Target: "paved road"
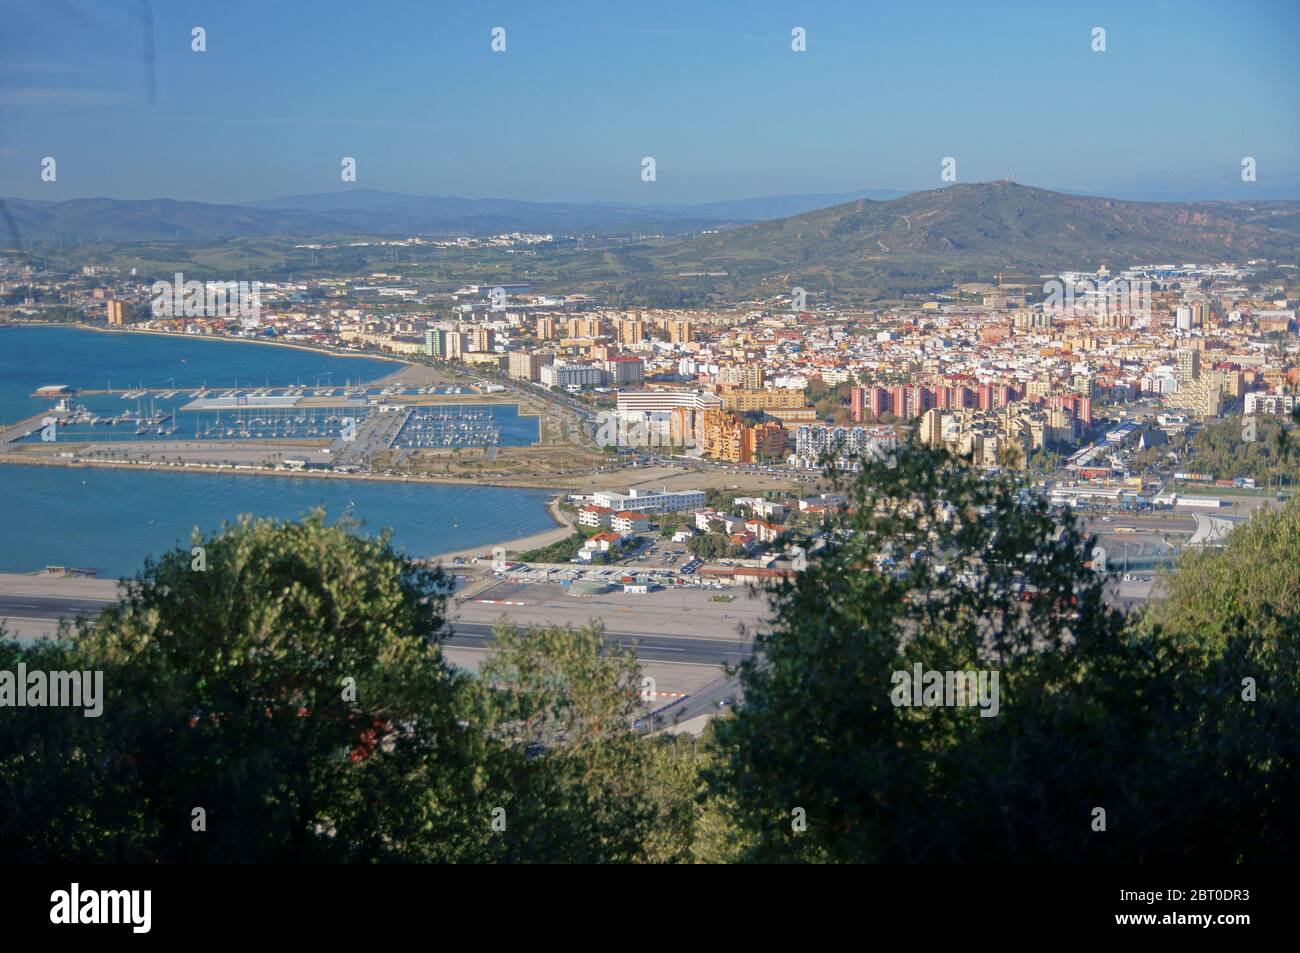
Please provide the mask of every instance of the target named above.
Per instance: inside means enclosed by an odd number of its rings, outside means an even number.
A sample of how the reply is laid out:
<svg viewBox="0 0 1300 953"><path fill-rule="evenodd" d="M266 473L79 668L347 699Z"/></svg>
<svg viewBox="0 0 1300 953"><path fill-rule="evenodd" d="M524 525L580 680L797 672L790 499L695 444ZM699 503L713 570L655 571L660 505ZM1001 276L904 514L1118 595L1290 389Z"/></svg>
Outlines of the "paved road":
<svg viewBox="0 0 1300 953"><path fill-rule="evenodd" d="M676 724L680 724L702 715L716 715L743 701L743 694L738 676L725 675L679 701L656 710L638 724L639 729L650 732L658 731ZM720 706L720 702L730 699L729 706Z"/></svg>
<svg viewBox="0 0 1300 953"><path fill-rule="evenodd" d="M51 410L43 412L8 426L7 428L0 429L0 444L5 444L21 440L31 431L39 430L45 417L50 416L63 416Z"/></svg>
<svg viewBox="0 0 1300 953"><path fill-rule="evenodd" d="M330 446L333 465L369 465L371 459L378 452L390 450L399 432L413 412L408 408L393 412L381 412L376 408L370 408L364 417L359 413L354 417L355 435L350 439L338 438Z"/></svg>
<svg viewBox="0 0 1300 953"><path fill-rule="evenodd" d="M637 658L642 661L671 662L716 665L737 664L749 655L751 650L749 643L733 639L717 639L606 631L605 638L607 645L618 647L635 646ZM0 618L50 620L75 617L81 614L95 615L109 604L110 600L0 593ZM455 622L447 645L465 648L485 648L491 641L493 623Z"/></svg>
<svg viewBox="0 0 1300 953"><path fill-rule="evenodd" d="M635 647L637 659L641 661L670 662L716 665L737 664L747 658L751 652L750 643L729 639L715 639L615 632L605 631L604 636L607 645L613 647ZM488 623L455 622L452 627L453 634L446 644L466 648L484 648L490 643L493 625Z"/></svg>
<svg viewBox="0 0 1300 953"><path fill-rule="evenodd" d="M72 619L83 613L91 615L97 614L111 601L102 599L5 593L0 595L0 618L55 620L62 618Z"/></svg>

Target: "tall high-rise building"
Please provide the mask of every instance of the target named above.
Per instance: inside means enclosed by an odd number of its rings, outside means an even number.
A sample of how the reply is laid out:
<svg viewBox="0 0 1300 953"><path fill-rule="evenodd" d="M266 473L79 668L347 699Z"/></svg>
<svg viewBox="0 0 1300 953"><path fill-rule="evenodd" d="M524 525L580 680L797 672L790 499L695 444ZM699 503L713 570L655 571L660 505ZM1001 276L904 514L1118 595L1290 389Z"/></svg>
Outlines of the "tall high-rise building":
<svg viewBox="0 0 1300 953"><path fill-rule="evenodd" d="M779 460L783 456L787 446L788 435L784 426L778 422L768 421L744 429L744 462L767 459Z"/></svg>
<svg viewBox="0 0 1300 953"><path fill-rule="evenodd" d="M568 320L567 334L568 338L595 338L601 335L601 321L597 318L585 318L573 317Z"/></svg>
<svg viewBox="0 0 1300 953"><path fill-rule="evenodd" d="M1219 381L1212 375L1205 375L1180 386L1178 394L1178 402L1189 409L1195 414L1202 417L1213 418L1220 416L1222 401L1222 390Z"/></svg>
<svg viewBox="0 0 1300 953"><path fill-rule="evenodd" d="M511 351L508 357L508 372L510 377L537 383L540 379L541 368L552 361L552 355L537 352Z"/></svg>
<svg viewBox="0 0 1300 953"><path fill-rule="evenodd" d="M707 410L702 413L701 436L701 448L705 455L730 462L749 463L760 458L780 458L786 449L787 436L785 428L777 422L767 422L748 426L739 415L727 410Z"/></svg>
<svg viewBox="0 0 1300 953"><path fill-rule="evenodd" d="M129 323L129 307L126 302L114 299L107 302L106 309L107 323L111 325L123 325Z"/></svg>
<svg viewBox="0 0 1300 953"><path fill-rule="evenodd" d="M619 334L621 342L625 345L630 346L641 343L644 339L644 324L641 320L625 319L620 322Z"/></svg>
<svg viewBox="0 0 1300 953"><path fill-rule="evenodd" d="M942 427L942 412L936 408L925 411L921 419L919 438L923 444L933 447L939 446L943 444Z"/></svg>
<svg viewBox="0 0 1300 953"><path fill-rule="evenodd" d="M471 342L470 350L478 352L489 352L493 350L495 333L491 328L484 326L475 326L471 332Z"/></svg>
<svg viewBox="0 0 1300 953"><path fill-rule="evenodd" d="M741 462L744 448L743 435L744 426L740 417L733 412L722 410L707 410L702 413L701 432L701 449L706 456L732 462Z"/></svg>
<svg viewBox="0 0 1300 953"><path fill-rule="evenodd" d="M616 356L605 361L605 368L610 374L612 385L616 387L622 387L641 382L644 377L644 363L641 358L634 356Z"/></svg>
<svg viewBox="0 0 1300 953"><path fill-rule="evenodd" d="M909 419L918 417L924 412L928 404L927 397L927 388L921 385L914 385L909 389L908 400L908 411L907 416Z"/></svg>
<svg viewBox="0 0 1300 953"><path fill-rule="evenodd" d="M904 419L907 414L907 388L901 384L890 388L890 411L897 419Z"/></svg>

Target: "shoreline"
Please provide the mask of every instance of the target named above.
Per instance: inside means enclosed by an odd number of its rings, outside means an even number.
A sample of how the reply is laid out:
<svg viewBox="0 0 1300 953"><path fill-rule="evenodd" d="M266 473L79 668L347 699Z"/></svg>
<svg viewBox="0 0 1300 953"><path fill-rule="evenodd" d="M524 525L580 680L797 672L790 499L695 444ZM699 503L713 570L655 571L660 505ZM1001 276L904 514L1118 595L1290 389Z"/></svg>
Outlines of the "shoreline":
<svg viewBox="0 0 1300 953"><path fill-rule="evenodd" d="M489 553L498 546L508 552L517 553L544 546L568 537L574 530L574 525L565 518L558 505L562 494L557 494L549 499L546 504L547 512L557 524L554 528L509 540L498 541L465 549L430 554L419 558L428 561L440 563L458 557L467 559Z"/></svg>
<svg viewBox="0 0 1300 953"><path fill-rule="evenodd" d="M209 466L198 464L166 465L154 462L72 460L16 454L0 449L0 465L62 466L67 467L100 467L112 469L146 469L200 473L216 473L240 475L314 477L336 479L354 479L399 483L424 483L454 486L489 486L506 489L542 489L563 493L570 488L546 483L502 483L478 478L417 476L398 477L318 471L279 470L249 466ZM112 328L77 322L17 321L8 327L62 327L108 334L142 334L168 337L283 347L332 357L379 360L398 365L393 371L367 382L367 386L377 386L399 375L408 368L428 366L372 352L339 352L323 347L289 342L233 337L222 335L199 335L150 329ZM0 429L23 426L28 420L21 420L0 425ZM519 401L507 401L521 411Z"/></svg>
<svg viewBox="0 0 1300 953"><path fill-rule="evenodd" d="M509 552L519 552L547 545L567 537L574 531L573 524L565 518L558 504L568 491L551 487L504 486L472 480L371 477L354 474L322 473L282 471L241 470L230 467L174 466L80 461L75 463L47 460L30 465L62 466L73 470L82 466L122 470L179 471L183 473L233 476L269 476L346 479L394 483L417 483L452 486L490 486L496 489L547 490L550 494L544 505L547 513L555 524L552 528L513 538L492 540L468 547L407 556L414 561L432 564L447 563L458 556L467 559L484 554L499 546ZM0 455L0 466L24 464L5 459ZM44 567L36 567L22 574L42 574Z"/></svg>
<svg viewBox="0 0 1300 953"><path fill-rule="evenodd" d="M264 468L250 465L230 465L210 466L199 464L162 464L154 462L105 461L80 459L76 461L46 457L26 458L22 455L0 452L0 466L46 466L72 469L83 468L95 468L225 475L351 480L367 482L398 483L412 483L454 486L482 486L503 489L532 490L547 490L559 496L572 491L570 487L550 484L505 483L477 478L466 478L410 475L402 477L370 474Z"/></svg>
<svg viewBox="0 0 1300 953"><path fill-rule="evenodd" d="M143 328L101 326L79 322L58 322L16 321L8 327L63 327L109 334L140 334L171 337L203 341L217 341L231 343L256 344L289 348L335 357L361 359L382 360L408 367L413 366L411 362L389 355L370 351L353 352L332 350L323 346L273 340L254 339L224 335L203 335ZM373 384L386 379L392 374L368 382Z"/></svg>
<svg viewBox="0 0 1300 953"><path fill-rule="evenodd" d="M514 552L541 547L566 537L573 532L573 524L563 516L558 503L572 488L541 482L504 483L476 478L422 476L409 475L403 477L366 474L279 469L248 465L165 464L145 461L64 459L0 452L0 466L48 466L72 469L83 468L237 476L349 480L367 482L467 487L483 486L501 489L547 491L546 511L555 524L552 528L512 539L488 541L468 548L430 553L410 558L431 563L449 562L456 557L471 558L498 547ZM341 352L321 346L282 341L135 328L111 328L79 322L17 321L9 327L62 327L108 334L142 334L196 340L284 347L331 357L379 360L396 365L392 372L375 378L370 384L378 384L399 375L408 368L422 366L401 358L372 352Z"/></svg>

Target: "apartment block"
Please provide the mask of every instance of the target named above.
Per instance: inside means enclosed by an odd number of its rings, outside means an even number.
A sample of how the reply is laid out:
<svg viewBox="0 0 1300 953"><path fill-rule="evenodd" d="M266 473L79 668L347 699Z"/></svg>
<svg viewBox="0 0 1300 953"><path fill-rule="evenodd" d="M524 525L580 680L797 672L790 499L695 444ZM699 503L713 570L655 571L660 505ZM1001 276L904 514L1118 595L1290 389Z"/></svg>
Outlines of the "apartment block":
<svg viewBox="0 0 1300 953"><path fill-rule="evenodd" d="M509 354L508 373L512 378L534 382L541 381L541 369L552 361L553 355L536 352L515 351Z"/></svg>

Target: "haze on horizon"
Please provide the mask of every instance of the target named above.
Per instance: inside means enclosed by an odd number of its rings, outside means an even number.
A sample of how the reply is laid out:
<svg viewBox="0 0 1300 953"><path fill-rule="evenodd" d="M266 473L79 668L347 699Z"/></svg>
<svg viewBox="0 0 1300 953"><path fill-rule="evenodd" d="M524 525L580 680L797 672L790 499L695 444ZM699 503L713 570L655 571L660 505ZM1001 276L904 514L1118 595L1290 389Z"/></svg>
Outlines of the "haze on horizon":
<svg viewBox="0 0 1300 953"><path fill-rule="evenodd" d="M304 8L236 0L228 3L5 0L8 28L0 41L0 195L53 201L98 196L232 203L358 188L430 196L491 197L537 201L690 204L768 196L939 188L941 159L955 157L959 183L1004 179L1061 191L1144 200L1300 198L1300 5L1286 0L1249 0L1231 5L1201 2L971 5L957 2L827 3L808 11L768 1L705 8L672 0L647 7L578 2L543 8L521 2L439 9L408 0L372 6L329 0ZM340 159L357 159L357 182L340 181ZM41 182L41 160L58 159L58 181ZM1257 161L1257 182L1240 181L1245 156ZM791 50L792 28L806 29L807 52ZM656 181L642 181L642 158L656 159ZM206 52L190 49L195 26L206 30ZM491 31L505 28L505 52L493 52ZM1106 29L1106 51L1092 50L1094 27Z"/></svg>

